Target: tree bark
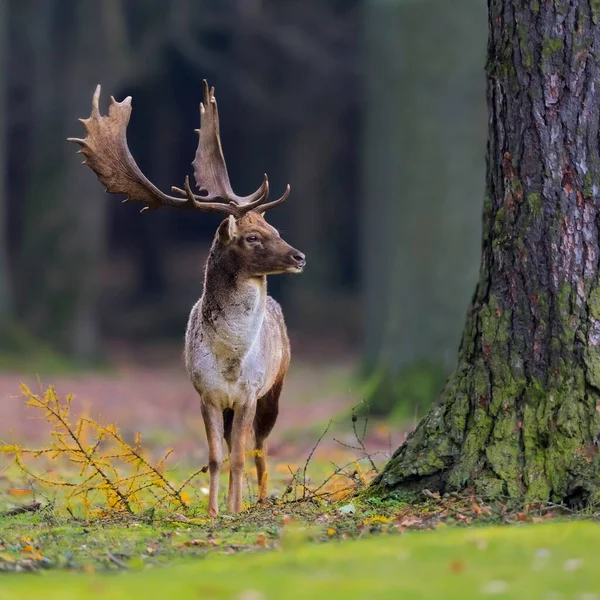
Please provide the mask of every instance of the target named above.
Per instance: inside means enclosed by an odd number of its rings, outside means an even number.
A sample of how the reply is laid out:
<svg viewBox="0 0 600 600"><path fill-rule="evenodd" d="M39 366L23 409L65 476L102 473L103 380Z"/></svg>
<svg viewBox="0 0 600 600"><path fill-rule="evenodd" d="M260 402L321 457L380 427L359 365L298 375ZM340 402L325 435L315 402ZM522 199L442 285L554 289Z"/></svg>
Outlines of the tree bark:
<svg viewBox="0 0 600 600"><path fill-rule="evenodd" d="M392 1L370 0L365 6L366 93L364 188L364 303L365 307L364 358L373 386L368 396L370 408L382 412L404 405L425 404L428 408L438 395L446 375L454 366L469 297L477 280L479 241L481 229L479 204L485 183L485 83L482 74L485 61L485 6L481 0L396 0ZM436 387L422 385L432 381Z"/></svg>
<svg viewBox="0 0 600 600"><path fill-rule="evenodd" d="M600 335L599 206L600 162L599 149L600 5L594 0L557 0L550 2L531 0L489 0L489 31L487 77L489 120L487 187L483 216L483 246L479 281L470 308L459 351L458 365L447 383L441 399L398 450L373 485L373 493L414 493L426 488L440 492L470 489L486 497L508 497L517 501L560 501L576 504L600 500L600 458L597 445L600 428Z"/></svg>

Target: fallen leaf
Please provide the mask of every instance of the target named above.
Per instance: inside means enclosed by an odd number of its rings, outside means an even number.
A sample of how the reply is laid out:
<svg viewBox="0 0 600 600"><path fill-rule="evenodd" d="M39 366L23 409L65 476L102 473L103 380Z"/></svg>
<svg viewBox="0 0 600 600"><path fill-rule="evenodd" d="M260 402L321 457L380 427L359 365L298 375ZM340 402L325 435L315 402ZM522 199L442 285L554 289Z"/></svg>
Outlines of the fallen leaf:
<svg viewBox="0 0 600 600"><path fill-rule="evenodd" d="M454 516L454 517L457 521L466 523L470 523L471 519L467 516L461 513L456 513Z"/></svg>
<svg viewBox="0 0 600 600"><path fill-rule="evenodd" d="M257 542L256 542L259 547L264 548L266 547L266 540L264 532L260 532L257 537Z"/></svg>
<svg viewBox="0 0 600 600"><path fill-rule="evenodd" d="M464 563L460 561L452 561L450 564L450 568L451 572L458 574L464 571L465 567Z"/></svg>
<svg viewBox="0 0 600 600"><path fill-rule="evenodd" d="M33 495L33 490L29 489L15 488L11 488L7 490L7 494L14 496L22 496Z"/></svg>
<svg viewBox="0 0 600 600"><path fill-rule="evenodd" d="M207 545L207 541L202 539L194 539L190 540L184 541L182 545L186 547L197 546L203 546ZM147 548L148 551L151 548ZM151 553L155 551L153 549Z"/></svg>
<svg viewBox="0 0 600 600"><path fill-rule="evenodd" d="M410 515L404 517L399 520L398 525L399 528L407 528L422 523L421 519L415 516Z"/></svg>

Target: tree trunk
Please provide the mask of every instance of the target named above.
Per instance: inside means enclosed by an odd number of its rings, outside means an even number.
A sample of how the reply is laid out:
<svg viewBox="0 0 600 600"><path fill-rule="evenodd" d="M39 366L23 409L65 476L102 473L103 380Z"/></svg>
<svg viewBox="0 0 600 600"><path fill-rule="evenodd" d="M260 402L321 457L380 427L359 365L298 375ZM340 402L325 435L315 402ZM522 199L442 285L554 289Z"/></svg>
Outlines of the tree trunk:
<svg viewBox="0 0 600 600"><path fill-rule="evenodd" d="M8 6L6 2L0 2L0 9L0 337L3 339L11 317L11 286L8 262L8 237L6 228L7 194L5 172L6 174L6 155L5 151L6 143L6 99L8 74L6 69L8 49ZM0 339L0 345L4 342Z"/></svg>
<svg viewBox="0 0 600 600"><path fill-rule="evenodd" d="M365 116L364 220L365 359L367 372L373 375L373 387L367 396L371 407L381 413L404 403L411 413L415 404L431 405L454 364L466 307L477 279L479 240L481 229L479 206L485 180L485 88L482 74L485 60L485 8L482 0L443 0L391 1L371 0L366 4L365 30L367 109Z"/></svg>
<svg viewBox="0 0 600 600"><path fill-rule="evenodd" d="M600 430L600 332L599 210L600 160L599 154L600 48L599 5L594 1L557 0L553 2L489 0L488 91L489 124L487 191L484 205L482 261L480 275L459 349L459 364L447 383L440 404L427 415L374 482L373 492L415 493L424 488L441 492L471 488L485 497L508 497L517 501L562 501L572 504L600 500L600 457L597 444Z"/></svg>

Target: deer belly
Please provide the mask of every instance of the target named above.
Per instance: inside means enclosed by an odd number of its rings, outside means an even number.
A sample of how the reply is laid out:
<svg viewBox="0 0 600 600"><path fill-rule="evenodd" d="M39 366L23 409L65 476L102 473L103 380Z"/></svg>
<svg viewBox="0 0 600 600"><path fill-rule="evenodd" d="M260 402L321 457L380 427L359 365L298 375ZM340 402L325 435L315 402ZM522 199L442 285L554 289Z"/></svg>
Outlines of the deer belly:
<svg viewBox="0 0 600 600"><path fill-rule="evenodd" d="M225 359L208 361L202 361L204 365L196 365L196 369L191 374L192 381L203 401L224 409L229 408L234 409L249 402L255 402L265 385L265 375L264 370L257 370L249 368L247 361L242 361L229 358Z"/></svg>

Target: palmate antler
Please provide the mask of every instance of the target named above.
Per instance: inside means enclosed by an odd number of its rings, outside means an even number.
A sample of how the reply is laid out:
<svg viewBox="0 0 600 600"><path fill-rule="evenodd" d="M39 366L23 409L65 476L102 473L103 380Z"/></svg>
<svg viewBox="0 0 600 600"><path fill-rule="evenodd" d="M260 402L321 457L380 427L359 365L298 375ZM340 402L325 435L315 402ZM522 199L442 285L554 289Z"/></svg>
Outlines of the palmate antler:
<svg viewBox="0 0 600 600"><path fill-rule="evenodd" d="M209 90L207 80L203 80L203 101L200 105L201 120L198 149L193 163L195 179L202 195L193 194L188 176L185 180L184 190L173 186L172 190L180 197L164 194L144 176L132 156L127 145L126 132L132 109L130 96L118 103L112 96L108 116L101 115L99 110L100 84L96 89L93 98L91 117L80 120L87 132L86 138L68 138L68 141L79 144L85 157L83 164L87 164L105 186L107 192L126 195L126 200L142 201L147 205L143 210L154 210L162 206L166 206L222 213L239 218L253 210L263 213L285 201L290 191L290 185L280 199L268 202L269 188L268 178L265 173L263 183L253 194L243 197L235 195L231 188L220 140L218 111L213 87Z"/></svg>

